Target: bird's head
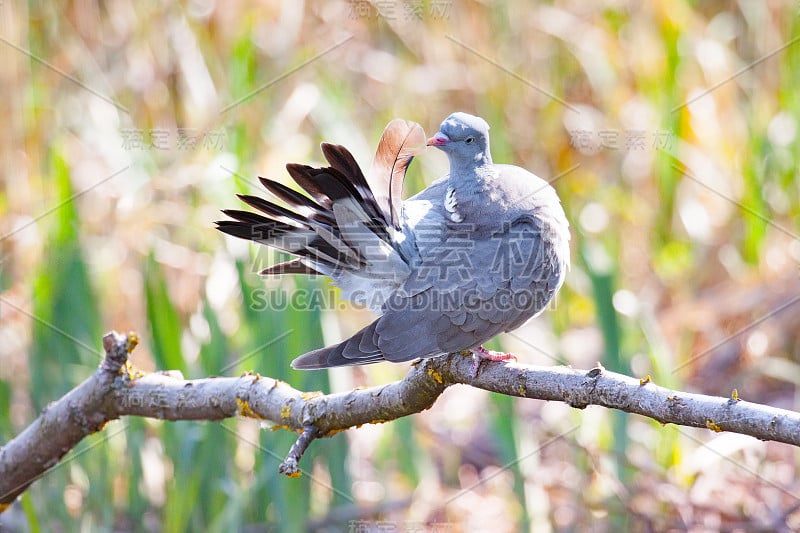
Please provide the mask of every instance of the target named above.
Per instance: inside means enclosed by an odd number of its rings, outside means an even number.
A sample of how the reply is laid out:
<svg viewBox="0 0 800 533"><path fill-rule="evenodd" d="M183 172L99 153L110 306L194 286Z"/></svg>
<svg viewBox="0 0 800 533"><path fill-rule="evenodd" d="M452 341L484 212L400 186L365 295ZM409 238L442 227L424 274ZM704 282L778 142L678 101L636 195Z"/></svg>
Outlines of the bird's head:
<svg viewBox="0 0 800 533"><path fill-rule="evenodd" d="M441 124L439 131L427 141L427 145L436 147L445 152L452 161L467 162L491 162L489 147L489 125L482 118L462 112L456 112L447 117Z"/></svg>

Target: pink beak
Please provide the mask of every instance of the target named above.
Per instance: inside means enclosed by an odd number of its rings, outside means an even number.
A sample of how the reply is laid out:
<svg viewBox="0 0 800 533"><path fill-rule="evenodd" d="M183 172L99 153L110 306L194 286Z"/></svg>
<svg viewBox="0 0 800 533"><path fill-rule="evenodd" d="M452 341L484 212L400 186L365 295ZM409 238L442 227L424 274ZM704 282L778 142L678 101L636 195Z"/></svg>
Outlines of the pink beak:
<svg viewBox="0 0 800 533"><path fill-rule="evenodd" d="M435 135L427 140L427 146L442 146L450 142L450 138L441 132L437 132Z"/></svg>

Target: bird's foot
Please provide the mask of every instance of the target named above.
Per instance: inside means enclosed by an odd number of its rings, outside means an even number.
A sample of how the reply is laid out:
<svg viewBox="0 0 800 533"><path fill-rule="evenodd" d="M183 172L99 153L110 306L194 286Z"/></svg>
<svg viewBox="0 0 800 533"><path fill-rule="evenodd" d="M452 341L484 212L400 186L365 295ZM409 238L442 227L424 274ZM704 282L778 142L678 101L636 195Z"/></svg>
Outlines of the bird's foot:
<svg viewBox="0 0 800 533"><path fill-rule="evenodd" d="M486 360L495 361L505 361L512 360L517 361L517 357L513 354L489 350L485 348L481 345L474 349L473 351L478 357Z"/></svg>
<svg viewBox="0 0 800 533"><path fill-rule="evenodd" d="M477 377L478 372L482 363L486 361L507 361L512 360L517 361L517 357L510 353L499 352L486 349L481 345L471 351L473 355L473 362L471 367L470 376L471 379Z"/></svg>

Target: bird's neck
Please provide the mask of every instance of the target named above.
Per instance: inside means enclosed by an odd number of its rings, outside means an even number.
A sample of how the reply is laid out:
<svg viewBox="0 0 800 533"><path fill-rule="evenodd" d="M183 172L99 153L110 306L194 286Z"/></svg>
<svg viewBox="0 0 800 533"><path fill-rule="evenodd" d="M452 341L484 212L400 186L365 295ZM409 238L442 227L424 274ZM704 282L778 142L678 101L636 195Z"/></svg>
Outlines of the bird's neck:
<svg viewBox="0 0 800 533"><path fill-rule="evenodd" d="M487 153L476 156L476 159L450 158L450 176L459 176L461 179L466 178L468 179L473 178L476 182L490 179L492 175L492 161L490 155Z"/></svg>

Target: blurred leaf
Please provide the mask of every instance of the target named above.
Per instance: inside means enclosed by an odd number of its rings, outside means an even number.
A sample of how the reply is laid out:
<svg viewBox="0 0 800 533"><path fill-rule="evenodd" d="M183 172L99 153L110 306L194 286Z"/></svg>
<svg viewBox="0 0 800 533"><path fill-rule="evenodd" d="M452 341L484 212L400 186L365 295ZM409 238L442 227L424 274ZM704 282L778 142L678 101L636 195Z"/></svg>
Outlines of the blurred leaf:
<svg viewBox="0 0 800 533"><path fill-rule="evenodd" d="M201 423L188 421L169 423L163 427L163 440L165 448L165 455L173 459L173 477L167 488L167 499L163 511L165 531L195 531L203 528L211 522L213 517L224 510L228 497L223 490L223 481L229 478L232 461L235 451L235 441L230 433L217 422Z"/></svg>
<svg viewBox="0 0 800 533"><path fill-rule="evenodd" d="M34 502L30 492L25 492L20 498L20 503L26 519L29 533L41 533L42 529L38 519Z"/></svg>
<svg viewBox="0 0 800 533"><path fill-rule="evenodd" d="M588 242L581 249L581 256L592 283L596 312L596 318L602 332L604 351L602 364L615 373L630 374L629 360L621 353L621 334L618 315L613 303L614 288L616 275L616 264L606 252L601 244ZM628 448L628 414L616 410L611 412L611 417L613 432L612 459L617 474L623 482L630 479L634 473L626 460ZM616 522L616 526L622 527L622 522ZM616 521L620 518L615 514L613 518Z"/></svg>
<svg viewBox="0 0 800 533"><path fill-rule="evenodd" d="M680 32L671 18L665 17L660 23L663 52L666 57L665 70L646 87L652 98L661 108L662 125L660 133L665 135L665 146L654 142L654 150L665 150L666 154L657 153L655 159L655 173L659 196L659 208L656 214L657 219L653 226L656 232L656 237L651 244L657 249L673 238L672 232L675 204L675 195L680 177L674 165L674 158L670 155L678 149L674 145L682 135L682 122L687 112L687 108L683 107L685 96L678 82L681 78L679 71L684 64L679 48Z"/></svg>
<svg viewBox="0 0 800 533"><path fill-rule="evenodd" d="M744 184L744 194L741 200L741 219L744 227L743 246L742 255L746 261L752 264L757 264L760 259L762 244L768 226L767 221L773 217L767 210L767 206L762 196L764 185L763 179L764 171L763 157L756 159L749 159L743 172ZM758 146L753 148L753 153L763 153L764 147ZM757 143L757 137L750 142Z"/></svg>
<svg viewBox="0 0 800 533"><path fill-rule="evenodd" d="M12 395L11 381L0 380L0 442L6 442L14 436L15 430L11 422L10 412Z"/></svg>
<svg viewBox="0 0 800 533"><path fill-rule="evenodd" d="M79 236L80 223L67 163L53 146L50 156L57 208L52 212L53 230L46 246L46 257L33 285L33 334L30 361L32 392L32 400L38 410L48 402L58 398L90 374L100 362L100 339L99 312L86 265L83 258Z"/></svg>
<svg viewBox="0 0 800 533"><path fill-rule="evenodd" d="M181 348L182 325L177 311L171 301L165 278L160 265L151 254L145 267L145 286L146 312L150 333L149 339L157 368L163 370L179 370L186 375L186 367Z"/></svg>
<svg viewBox="0 0 800 533"><path fill-rule="evenodd" d="M218 317L205 298L203 304L202 314L208 325L209 329L209 340L201 346L199 358L204 376L219 375L226 364L228 354L228 350L226 336L220 327Z"/></svg>
<svg viewBox="0 0 800 533"><path fill-rule="evenodd" d="M238 40L234 43L228 62L229 67L228 76L228 86L233 107L225 111L231 121L233 116L237 118L233 125L226 128L230 149L237 156L239 161L249 161L248 155L252 149L251 144L253 139L258 137L254 128L258 125L250 123L255 116L246 112L247 107L254 105L265 106L263 99L269 95L268 90L248 98L255 89L258 67L256 46L253 41L252 20L248 17L244 20L240 21L238 29L239 35Z"/></svg>
<svg viewBox="0 0 800 533"><path fill-rule="evenodd" d="M144 446L147 423L142 418L134 417L129 417L126 432L126 457L124 473L123 477L127 484L125 495L125 504L124 508L126 517L136 524L148 509L150 504L146 494L142 494L144 490L142 457L141 452Z"/></svg>
<svg viewBox="0 0 800 533"><path fill-rule="evenodd" d="M517 445L518 418L514 411L514 397L497 394L491 394L489 419L491 424L491 433L495 438L495 442L498 447L501 465L505 465L508 470L512 473L514 481L514 493L520 514L518 531L529 531L530 521L526 504L524 477L519 464L520 458Z"/></svg>

